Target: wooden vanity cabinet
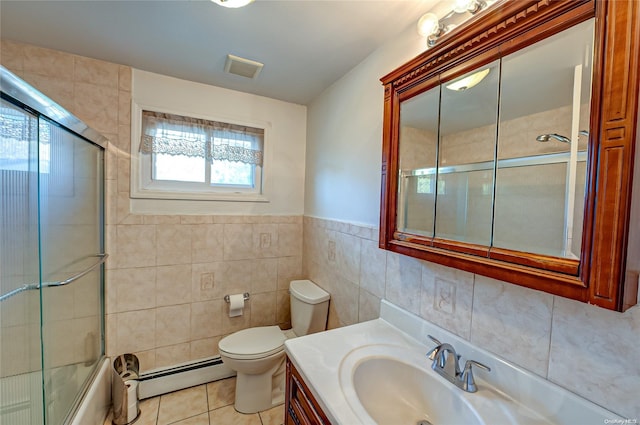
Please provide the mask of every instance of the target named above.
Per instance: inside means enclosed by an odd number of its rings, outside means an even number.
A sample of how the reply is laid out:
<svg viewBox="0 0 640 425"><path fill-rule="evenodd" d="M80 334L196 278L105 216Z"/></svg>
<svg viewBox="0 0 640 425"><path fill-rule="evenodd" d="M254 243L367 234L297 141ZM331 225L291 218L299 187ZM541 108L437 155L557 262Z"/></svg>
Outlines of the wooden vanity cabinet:
<svg viewBox="0 0 640 425"><path fill-rule="evenodd" d="M295 367L287 356L286 363L286 388L285 411L285 425L330 425L329 421Z"/></svg>

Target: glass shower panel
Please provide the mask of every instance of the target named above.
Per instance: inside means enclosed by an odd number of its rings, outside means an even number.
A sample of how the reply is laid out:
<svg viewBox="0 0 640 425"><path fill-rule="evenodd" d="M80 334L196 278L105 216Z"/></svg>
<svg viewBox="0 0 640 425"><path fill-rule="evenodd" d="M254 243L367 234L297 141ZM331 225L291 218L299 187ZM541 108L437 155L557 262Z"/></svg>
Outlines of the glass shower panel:
<svg viewBox="0 0 640 425"><path fill-rule="evenodd" d="M566 194L565 179L567 167L567 163L556 163L507 168L503 167L497 170L497 179L500 183L496 189L496 199L509 199L509 205L498 204L501 208L496 208L495 215L496 226L494 234L494 245L499 246L507 246L511 249L522 251L553 255L558 255L562 252L563 244L563 222ZM528 223L536 223L535 229Z"/></svg>
<svg viewBox="0 0 640 425"><path fill-rule="evenodd" d="M101 299L102 275L100 265L86 274L82 273L98 262L103 251L102 216L103 179L102 160L103 151L98 147L54 124L42 119L40 125L40 221L42 288L42 321L45 413L48 424L61 423L70 411L92 374L102 354L103 307Z"/></svg>
<svg viewBox="0 0 640 425"><path fill-rule="evenodd" d="M43 424L42 367L40 341L40 323L39 292L35 290L39 281L37 196L38 184L37 117L2 99L0 109L0 313L0 423L16 425L39 425Z"/></svg>
<svg viewBox="0 0 640 425"><path fill-rule="evenodd" d="M473 243L488 244L490 236L493 192L493 169L466 171L458 171L446 172L447 170L441 168L438 178L438 196L437 237Z"/></svg>

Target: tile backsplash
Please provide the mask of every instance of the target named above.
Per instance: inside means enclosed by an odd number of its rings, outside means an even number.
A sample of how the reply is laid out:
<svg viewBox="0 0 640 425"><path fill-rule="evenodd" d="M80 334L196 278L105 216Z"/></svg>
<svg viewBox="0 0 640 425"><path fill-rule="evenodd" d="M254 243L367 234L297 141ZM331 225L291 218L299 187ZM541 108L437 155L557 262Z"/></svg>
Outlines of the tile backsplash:
<svg viewBox="0 0 640 425"><path fill-rule="evenodd" d="M622 416L640 419L640 368L638 343L640 339L640 306L633 307L623 314L466 272L419 260L378 249L378 228L304 216L304 274L331 293L329 327L334 328L378 317L380 299L385 299L507 360L531 371Z"/></svg>
<svg viewBox="0 0 640 425"><path fill-rule="evenodd" d="M302 278L302 216L140 216L132 218L148 224L117 224L109 251L111 256L107 272L107 326L108 354L135 352L147 369L168 366L217 354L217 343L224 335L253 326L281 325L286 328L290 323L288 288L289 280ZM240 317L228 318L228 304L223 301L224 295L249 292L251 297Z"/></svg>

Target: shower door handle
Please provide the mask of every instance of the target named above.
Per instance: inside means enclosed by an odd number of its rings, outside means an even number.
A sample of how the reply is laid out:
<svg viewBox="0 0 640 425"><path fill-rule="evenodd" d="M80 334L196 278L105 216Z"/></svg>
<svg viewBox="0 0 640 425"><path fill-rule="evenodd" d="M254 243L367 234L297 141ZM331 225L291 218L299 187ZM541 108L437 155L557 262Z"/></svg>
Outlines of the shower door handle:
<svg viewBox="0 0 640 425"><path fill-rule="evenodd" d="M109 255L105 253L95 255L100 258L97 262L80 272L72 276L67 279L62 281L52 282L44 282L41 284L34 284L37 286L33 289L38 289L41 287L45 288L48 287L54 287L63 286L67 285L84 276L92 271L97 267L105 262Z"/></svg>
<svg viewBox="0 0 640 425"><path fill-rule="evenodd" d="M105 253L95 255L100 259L98 261L82 271L62 281L53 282L49 282L26 284L7 293L0 296L0 302L1 302L19 293L29 290L34 290L42 288L64 286L69 284L89 273L97 267L105 262L109 255Z"/></svg>

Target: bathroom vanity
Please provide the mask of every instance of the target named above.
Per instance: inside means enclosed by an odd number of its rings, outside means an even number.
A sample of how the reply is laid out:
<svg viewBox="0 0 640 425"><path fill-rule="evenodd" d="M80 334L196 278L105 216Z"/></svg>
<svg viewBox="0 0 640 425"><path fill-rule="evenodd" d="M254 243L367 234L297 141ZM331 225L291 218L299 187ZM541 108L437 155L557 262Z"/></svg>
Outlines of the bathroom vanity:
<svg viewBox="0 0 640 425"><path fill-rule="evenodd" d="M286 394L285 425L312 424L329 424L331 423L307 386L296 368L287 356L286 365Z"/></svg>
<svg viewBox="0 0 640 425"><path fill-rule="evenodd" d="M516 366L388 302L383 299L379 319L288 340L285 344L287 360L286 424L395 424L498 424L598 425L623 421L621 417L523 369ZM477 392L465 392L431 369L432 361L425 355L435 347L429 335L455 348L462 361L475 360L489 367L491 371L475 368Z"/></svg>

